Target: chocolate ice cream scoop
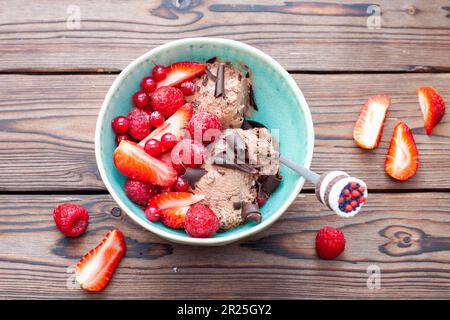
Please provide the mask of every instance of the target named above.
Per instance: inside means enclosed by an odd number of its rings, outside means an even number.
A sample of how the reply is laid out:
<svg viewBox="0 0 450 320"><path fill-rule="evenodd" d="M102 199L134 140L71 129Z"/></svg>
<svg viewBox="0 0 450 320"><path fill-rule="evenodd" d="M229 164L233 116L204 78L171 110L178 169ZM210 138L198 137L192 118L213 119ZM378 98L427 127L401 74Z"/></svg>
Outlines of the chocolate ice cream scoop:
<svg viewBox="0 0 450 320"><path fill-rule="evenodd" d="M280 155L280 162L298 173L310 182L314 183L316 196L320 202L327 206L337 214L342 217L351 217L355 215L360 211L366 200L368 195L367 186L364 181L354 177L349 176L348 174L342 171L331 171L320 175Z"/></svg>

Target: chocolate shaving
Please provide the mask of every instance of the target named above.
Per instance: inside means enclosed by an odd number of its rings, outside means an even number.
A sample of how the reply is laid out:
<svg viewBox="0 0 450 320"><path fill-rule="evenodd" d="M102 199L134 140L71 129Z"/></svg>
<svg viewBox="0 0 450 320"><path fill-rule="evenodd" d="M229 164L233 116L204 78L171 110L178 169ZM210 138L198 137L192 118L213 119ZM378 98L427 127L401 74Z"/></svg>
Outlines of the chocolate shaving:
<svg viewBox="0 0 450 320"><path fill-rule="evenodd" d="M262 219L262 215L261 214L260 209L257 203L245 202L242 203L241 211L241 215L243 219L247 222L250 221L254 221L258 224L260 223Z"/></svg>
<svg viewBox="0 0 450 320"><path fill-rule="evenodd" d="M238 210L241 209L242 206L242 202L234 202L233 205L234 210Z"/></svg>
<svg viewBox="0 0 450 320"><path fill-rule="evenodd" d="M243 124L241 128L245 130L253 129L254 128L264 128L269 129L266 126L254 120L252 120L244 119Z"/></svg>
<svg viewBox="0 0 450 320"><path fill-rule="evenodd" d="M250 84L249 91L249 105L255 109L257 112L258 110L258 108L255 101L254 94L253 86L251 85Z"/></svg>
<svg viewBox="0 0 450 320"><path fill-rule="evenodd" d="M223 63L219 63L217 71L217 79L215 89L215 98L223 96L225 90L224 85L224 65Z"/></svg>
<svg viewBox="0 0 450 320"><path fill-rule="evenodd" d="M250 130L254 128L250 125L250 124L248 120L244 118L241 128L241 129L246 130Z"/></svg>
<svg viewBox="0 0 450 320"><path fill-rule="evenodd" d="M278 175L270 175L272 176L268 176L267 179L262 182L262 190L269 195L275 191L278 187L282 180L282 177Z"/></svg>
<svg viewBox="0 0 450 320"><path fill-rule="evenodd" d="M228 168L235 169L251 174L257 174L258 170L251 166L244 163L240 164L235 163L229 159L227 161L227 158L222 154L215 156L213 163L220 166Z"/></svg>
<svg viewBox="0 0 450 320"><path fill-rule="evenodd" d="M250 69L247 65L240 61L237 63L241 68L241 69L247 72L248 73Z"/></svg>
<svg viewBox="0 0 450 320"><path fill-rule="evenodd" d="M202 168L186 168L186 170L184 174L181 177L187 181L191 186L192 187L194 187L195 183L201 179L207 172L208 171Z"/></svg>
<svg viewBox="0 0 450 320"><path fill-rule="evenodd" d="M260 223L262 219L262 215L259 213L252 213L248 215L247 216L246 221L250 221L252 220L256 222L258 224Z"/></svg>
<svg viewBox="0 0 450 320"><path fill-rule="evenodd" d="M206 87L205 86L207 85L208 81L208 76L206 75L207 76L203 76L202 79L202 86Z"/></svg>
<svg viewBox="0 0 450 320"><path fill-rule="evenodd" d="M215 62L216 62L217 58L217 56L215 56L211 58L207 60L206 59L206 63L211 63L211 64Z"/></svg>
<svg viewBox="0 0 450 320"><path fill-rule="evenodd" d="M239 134L235 132L231 133L228 137L227 135L226 141L229 148L235 152L237 163L245 163L246 153L246 144L245 142Z"/></svg>
<svg viewBox="0 0 450 320"><path fill-rule="evenodd" d="M206 70L205 68L205 73L207 76L207 78L209 78L214 82L218 81L217 80L217 77L207 68Z"/></svg>

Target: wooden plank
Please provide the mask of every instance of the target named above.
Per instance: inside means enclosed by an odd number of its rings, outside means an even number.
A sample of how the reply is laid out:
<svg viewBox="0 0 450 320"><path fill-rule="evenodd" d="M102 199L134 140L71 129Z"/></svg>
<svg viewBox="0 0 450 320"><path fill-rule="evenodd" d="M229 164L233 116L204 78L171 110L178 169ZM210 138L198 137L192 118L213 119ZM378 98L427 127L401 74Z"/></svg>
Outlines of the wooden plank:
<svg viewBox="0 0 450 320"><path fill-rule="evenodd" d="M366 180L371 189L423 189L450 188L450 164L447 160L450 156L450 123L447 115L435 129L430 137L424 133L422 116L418 105L415 89L420 85L433 85L439 90L446 100L450 102L450 74L413 74L317 75L299 74L294 76L303 91L312 111L316 137L313 169L319 172L341 169ZM0 191L46 191L105 190L96 168L93 143L96 117L103 99L115 76L99 75L43 76L1 75L0 80L0 130L2 134L0 140ZM393 128L398 119L403 119L413 130L420 154L420 168L416 176L407 182L395 182L385 174L383 165ZM352 138L352 129L367 96L378 93L389 94L393 100L379 148L373 151L364 151L356 147ZM312 189L309 183L305 188Z"/></svg>
<svg viewBox="0 0 450 320"><path fill-rule="evenodd" d="M101 299L138 298L164 299L171 298L209 299L216 298L234 299L273 298L423 298L450 298L450 222L449 217L450 199L447 193L402 194L381 194L373 195L362 213L351 219L340 219L317 203L313 194L299 196L283 217L269 229L249 239L219 248L190 247L169 243L142 229L124 216L116 218L108 214L115 205L107 195L77 196L44 196L14 195L0 196L0 279L0 298L97 298ZM90 249L96 245L111 228L118 228L125 234L128 249L111 282L104 292L98 294L88 293L70 285L73 275L70 268ZM66 238L57 231L52 219L52 209L61 202L74 202L86 205L91 215L91 222L87 234L77 239ZM314 241L316 231L325 225L341 228L346 235L347 247L343 255L333 261L320 260L315 256ZM381 288L373 291L367 288L367 268L373 264L381 269Z"/></svg>
<svg viewBox="0 0 450 320"><path fill-rule="evenodd" d="M50 1L6 0L0 14L0 71L39 70L120 70L136 57L161 44L179 38L204 36L230 38L251 44L273 56L290 70L341 71L371 70L424 71L449 70L450 46L449 10L448 1L442 0L405 2L384 0L362 4L359 0L341 2L333 1L276 2L267 0L226 1L222 0L200 1L176 1L172 0L150 1L98 1L80 0L75 3L70 0ZM376 12L381 12L380 29L368 28L366 24L377 21ZM70 21L79 15L81 20L79 27Z"/></svg>

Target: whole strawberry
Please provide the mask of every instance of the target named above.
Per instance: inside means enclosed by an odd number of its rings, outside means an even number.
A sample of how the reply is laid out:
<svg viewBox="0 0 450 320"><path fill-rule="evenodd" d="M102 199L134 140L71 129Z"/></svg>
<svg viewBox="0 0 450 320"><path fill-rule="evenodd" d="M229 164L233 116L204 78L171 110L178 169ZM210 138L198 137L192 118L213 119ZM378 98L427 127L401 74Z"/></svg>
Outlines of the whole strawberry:
<svg viewBox="0 0 450 320"><path fill-rule="evenodd" d="M87 210L83 207L77 204L64 203L58 206L54 210L53 215L55 223L59 230L65 235L71 237L77 237L85 233L88 226L89 220L89 215Z"/></svg>
<svg viewBox="0 0 450 320"><path fill-rule="evenodd" d="M339 230L328 226L323 228L317 233L316 238L316 251L319 257L323 259L333 259L338 256L344 251L345 247L345 239L344 234Z"/></svg>
<svg viewBox="0 0 450 320"><path fill-rule="evenodd" d="M205 238L213 236L217 232L219 228L219 220L216 215L208 206L201 204L195 204L190 207L186 214L185 221L185 230L189 236L199 238Z"/></svg>
<svg viewBox="0 0 450 320"><path fill-rule="evenodd" d="M149 134L151 130L150 118L150 114L146 111L141 109L136 108L132 108L126 117L130 120L130 125L128 131L129 135L133 138L137 140L141 140L145 138Z"/></svg>
<svg viewBox="0 0 450 320"><path fill-rule="evenodd" d="M219 118L215 115L211 113L207 112L199 112L193 116L189 123L188 128L190 134L192 139L196 140L205 144L213 142L220 133L222 129L222 126Z"/></svg>
<svg viewBox="0 0 450 320"><path fill-rule="evenodd" d="M176 112L184 103L184 96L181 90L177 88L173 87L161 87L155 90L151 97L151 103L153 110L157 111L164 115L166 118L170 116Z"/></svg>
<svg viewBox="0 0 450 320"><path fill-rule="evenodd" d="M127 195L132 201L141 206L146 206L150 198L151 198L158 194L160 190L157 186L149 183L131 179L127 179L125 183L125 191Z"/></svg>

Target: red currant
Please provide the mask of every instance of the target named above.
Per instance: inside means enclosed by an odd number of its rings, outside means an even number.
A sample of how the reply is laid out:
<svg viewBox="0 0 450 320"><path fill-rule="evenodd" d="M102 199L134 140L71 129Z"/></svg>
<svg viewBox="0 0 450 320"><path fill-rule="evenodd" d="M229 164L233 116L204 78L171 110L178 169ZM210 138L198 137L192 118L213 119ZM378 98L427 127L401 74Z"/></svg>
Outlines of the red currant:
<svg viewBox="0 0 450 320"><path fill-rule="evenodd" d="M180 177L178 177L174 185L174 187L175 191L180 192L185 192L189 190L190 186L188 182L184 179Z"/></svg>
<svg viewBox="0 0 450 320"><path fill-rule="evenodd" d="M259 207L262 207L267 201L269 197L267 197L269 196L265 194L262 196L257 198L257 203Z"/></svg>
<svg viewBox="0 0 450 320"><path fill-rule="evenodd" d="M150 99L148 95L144 92L143 91L139 91L135 93L132 98L132 101L135 106L140 109L144 109L150 107Z"/></svg>
<svg viewBox="0 0 450 320"><path fill-rule="evenodd" d="M184 81L180 86L180 88L183 93L183 94L188 96L194 94L196 89L196 87L194 83L190 81Z"/></svg>
<svg viewBox="0 0 450 320"><path fill-rule="evenodd" d="M160 154L162 151L162 143L159 141L155 139L149 139L145 144L144 149L148 154L152 156L156 156Z"/></svg>
<svg viewBox="0 0 450 320"><path fill-rule="evenodd" d="M153 111L150 116L150 121L152 126L156 128L157 127L159 127L163 125L165 121L164 116L158 111Z"/></svg>
<svg viewBox="0 0 450 320"><path fill-rule="evenodd" d="M130 122L128 118L124 116L118 116L112 120L112 128L117 134L121 135L125 134L128 130L130 126Z"/></svg>
<svg viewBox="0 0 450 320"><path fill-rule="evenodd" d="M152 222L156 222L159 220L160 216L158 208L153 206L148 206L144 211L146 216L148 220Z"/></svg>
<svg viewBox="0 0 450 320"><path fill-rule="evenodd" d="M163 80L166 78L167 74L166 69L164 66L158 65L153 68L153 70L152 75L154 80L158 81L158 82Z"/></svg>
<svg viewBox="0 0 450 320"><path fill-rule="evenodd" d="M121 135L116 135L115 140L115 142L118 146L122 140L132 141L130 140L132 140L130 136L128 134L125 134Z"/></svg>
<svg viewBox="0 0 450 320"><path fill-rule="evenodd" d="M141 86L142 91L143 91L148 94L151 93L156 90L157 84L155 80L151 77L149 76L142 79Z"/></svg>
<svg viewBox="0 0 450 320"><path fill-rule="evenodd" d="M177 143L177 139L175 135L171 133L165 133L161 138L162 148L164 151L172 149Z"/></svg>
<svg viewBox="0 0 450 320"><path fill-rule="evenodd" d="M180 163L173 163L172 161L172 167L178 172L176 173L183 174L184 174L186 170L184 166Z"/></svg>

